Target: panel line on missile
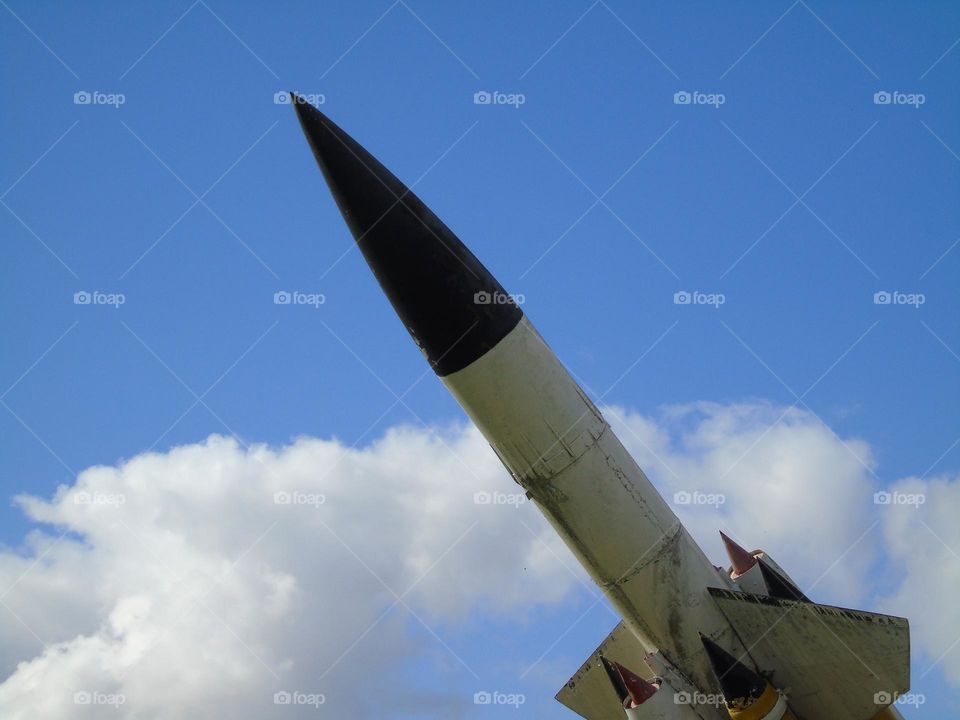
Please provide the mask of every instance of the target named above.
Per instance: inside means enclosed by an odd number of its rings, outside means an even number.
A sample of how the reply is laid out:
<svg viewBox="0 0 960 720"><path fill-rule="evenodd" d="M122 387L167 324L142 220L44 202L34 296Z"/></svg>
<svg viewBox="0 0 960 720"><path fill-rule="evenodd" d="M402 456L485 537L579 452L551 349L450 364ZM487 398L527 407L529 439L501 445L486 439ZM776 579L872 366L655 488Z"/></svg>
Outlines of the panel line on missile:
<svg viewBox="0 0 960 720"><path fill-rule="evenodd" d="M602 583L601 587L610 590L620 588L647 567L657 562L663 556L668 553L672 545L676 544L683 530L682 524L678 521L672 529L665 533L657 543L649 549L622 575L616 579ZM651 555L650 550L656 550Z"/></svg>

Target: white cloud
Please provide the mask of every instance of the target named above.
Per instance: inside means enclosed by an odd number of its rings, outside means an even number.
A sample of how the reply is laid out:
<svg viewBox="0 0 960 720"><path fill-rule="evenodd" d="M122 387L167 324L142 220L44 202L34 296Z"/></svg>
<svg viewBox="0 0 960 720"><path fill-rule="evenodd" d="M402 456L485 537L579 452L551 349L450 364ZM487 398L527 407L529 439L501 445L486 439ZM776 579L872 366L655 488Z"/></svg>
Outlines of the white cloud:
<svg viewBox="0 0 960 720"><path fill-rule="evenodd" d="M810 412L760 403L724 405L705 403L668 407L654 420L612 407L607 413L622 440L668 500L683 492L717 496L721 499L711 504L701 495L702 504L672 504L690 531L716 564L728 564L718 533L721 529L750 550L763 547L816 600L860 604L865 601L865 575L875 558L876 536L869 538L873 512L872 457L868 445L859 439L839 438Z"/></svg>
<svg viewBox="0 0 960 720"><path fill-rule="evenodd" d="M19 553L0 551L0 588L12 587L0 608L0 714L5 718L103 717L103 706L75 704L75 692L94 702L124 702L111 717L294 717L317 714L312 707L276 709L272 695L281 690L325 694L327 716L359 717L384 714L369 697L368 678L390 673L429 650L460 670L459 661L426 632L414 640L408 628L422 627L403 605L384 615L398 595L436 633L477 623L477 609L489 619L536 617L538 609L563 603L582 576L572 558L531 504L505 504L522 496L474 428L454 427L441 432L399 427L365 449L348 449L338 442L304 438L284 448L243 447L216 435L202 443L139 456L115 467L92 467L50 500L20 498L24 510L46 529L33 532ZM894 570L906 582L888 601L887 611L919 613L931 586L960 582L960 564L942 544L931 559L928 524L952 548L960 547L954 520L960 507L956 481L914 482L932 497L914 516L880 510L872 503L871 454L864 441L838 438L808 413L758 403L735 405L699 404L668 409L652 420L614 407L606 411L621 437L668 498L681 489L724 495L722 506L674 506L716 563L726 562L715 530L726 526L747 545L764 546L805 588L818 581L814 599L859 601L871 590L868 572L885 537ZM933 656L946 650L944 622L960 636L960 622L945 592L929 622L914 615L914 636ZM432 708L438 714L461 712L472 698L429 697L413 688L394 699L398 706ZM475 504L477 492L498 493L491 504Z"/></svg>
<svg viewBox="0 0 960 720"><path fill-rule="evenodd" d="M4 600L11 612L0 609L0 661L9 677L0 687L0 714L5 718L101 717L103 706L75 704L76 692L99 693L78 698L107 702L124 697L119 716L264 718L277 712L272 694L283 690L325 694L325 708L335 716L363 717L369 680L421 651L408 636L407 625L420 623L401 605L370 629L398 595L432 628L461 620L474 608L520 616L563 598L575 580L552 554L565 555L565 548L531 505L475 505L474 492L517 492L479 432L462 428L443 433L396 428L371 447L351 451L338 443L306 438L276 451L259 445L245 452L234 440L216 437L162 454L145 454L119 466L90 468L48 502L29 497L19 500L32 519L55 526L56 532L34 535L25 554L0 553L0 586L5 588L21 578ZM282 717L297 717L296 708L285 708ZM50 647L42 654L38 636Z"/></svg>
<svg viewBox="0 0 960 720"><path fill-rule="evenodd" d="M960 477L940 477L928 481L912 478L898 482L891 490L893 497L902 501L883 506L883 531L890 558L890 570L897 577L899 588L882 603L882 610L911 618L911 640L924 654L920 677L935 669L941 670L954 685L960 686L960 533Z"/></svg>

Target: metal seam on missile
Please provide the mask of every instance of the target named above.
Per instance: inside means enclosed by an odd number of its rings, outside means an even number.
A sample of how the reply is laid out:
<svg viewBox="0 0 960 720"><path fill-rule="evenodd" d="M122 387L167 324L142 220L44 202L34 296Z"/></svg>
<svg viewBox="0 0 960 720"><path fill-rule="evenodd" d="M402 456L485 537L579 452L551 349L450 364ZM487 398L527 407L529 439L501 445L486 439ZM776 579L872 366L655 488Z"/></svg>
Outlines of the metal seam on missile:
<svg viewBox="0 0 960 720"><path fill-rule="evenodd" d="M605 421L598 425L592 422L582 429L573 439L572 444L576 446L571 449L565 442L561 446L567 451L562 455L558 453L545 457L543 453L532 463L528 463L528 468L525 473L511 472L517 482L527 489L536 485L542 488L559 478L564 473L586 455L598 446L600 440L609 429L609 425ZM557 469L552 468L550 462L564 455L568 459ZM527 445L534 446L528 440ZM557 444L561 444L558 437Z"/></svg>
<svg viewBox="0 0 960 720"><path fill-rule="evenodd" d="M678 522L654 546L655 550L652 554L648 551L642 558L644 561L635 563L628 571L615 580L607 581L602 584L603 589L618 589L648 566L655 563L666 553L670 546L678 540L683 529L682 524Z"/></svg>

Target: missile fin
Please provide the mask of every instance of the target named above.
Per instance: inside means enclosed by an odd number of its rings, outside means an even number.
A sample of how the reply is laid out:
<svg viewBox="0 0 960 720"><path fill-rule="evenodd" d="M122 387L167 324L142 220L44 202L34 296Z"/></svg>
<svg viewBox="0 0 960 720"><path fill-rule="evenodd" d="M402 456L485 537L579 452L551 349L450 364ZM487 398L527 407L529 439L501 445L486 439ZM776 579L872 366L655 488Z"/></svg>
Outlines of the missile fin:
<svg viewBox="0 0 960 720"><path fill-rule="evenodd" d="M910 646L908 622L902 618L857 610L708 587L708 592L761 668L772 672L770 679L779 688L793 691L789 705L799 718L873 718L882 708L877 703L878 692L884 697L895 698L910 688Z"/></svg>
<svg viewBox="0 0 960 720"><path fill-rule="evenodd" d="M761 558L759 562L760 571L767 588L769 595L781 599L810 603L809 599L799 588L770 565Z"/></svg>

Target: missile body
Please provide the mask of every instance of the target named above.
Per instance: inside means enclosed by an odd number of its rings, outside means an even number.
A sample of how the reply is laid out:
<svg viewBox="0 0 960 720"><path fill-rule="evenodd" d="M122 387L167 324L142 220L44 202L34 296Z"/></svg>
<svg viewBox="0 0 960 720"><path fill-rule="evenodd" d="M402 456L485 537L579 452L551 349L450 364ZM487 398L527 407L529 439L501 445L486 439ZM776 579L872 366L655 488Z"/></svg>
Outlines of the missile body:
<svg viewBox="0 0 960 720"><path fill-rule="evenodd" d="M415 195L351 137L313 107L296 98L294 104L305 133L341 211L367 261L411 336L441 379L491 445L516 482L524 488L647 650L658 651L697 687L706 690L718 688L698 634L706 634L734 653L744 652L728 623L705 592L707 587L733 588L733 584L710 563L592 403L500 284L448 228Z"/></svg>
<svg viewBox="0 0 960 720"><path fill-rule="evenodd" d="M727 627L726 621L703 594L706 586L723 586L722 579L620 442L601 415L525 317L496 347L462 370L441 379L482 432L516 481L524 488L647 649L659 649L701 688L712 686L702 655L697 631L723 633Z"/></svg>

